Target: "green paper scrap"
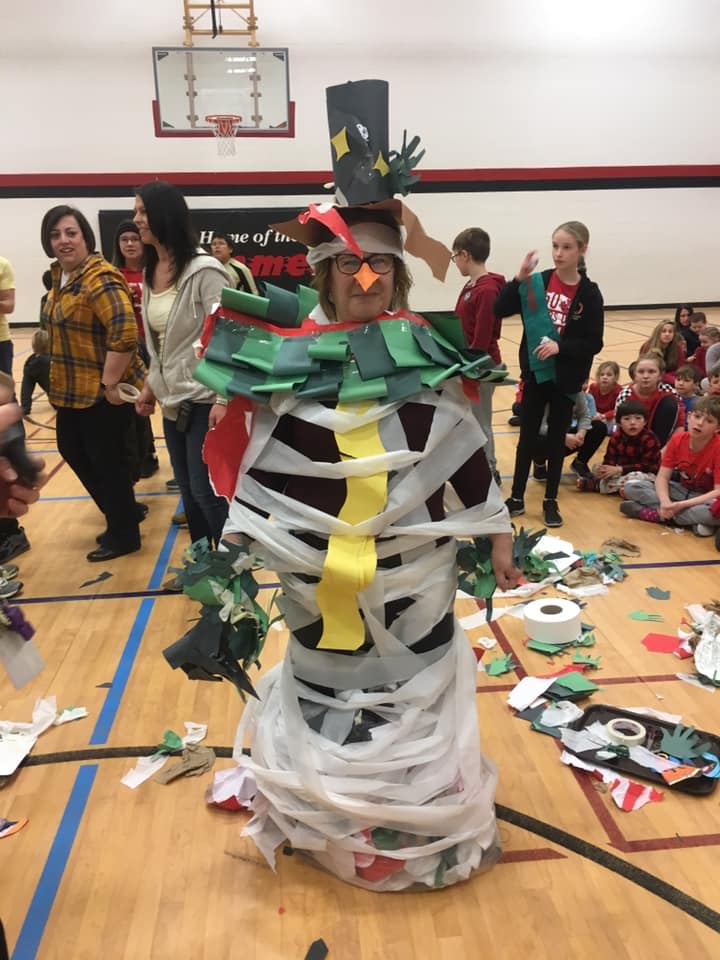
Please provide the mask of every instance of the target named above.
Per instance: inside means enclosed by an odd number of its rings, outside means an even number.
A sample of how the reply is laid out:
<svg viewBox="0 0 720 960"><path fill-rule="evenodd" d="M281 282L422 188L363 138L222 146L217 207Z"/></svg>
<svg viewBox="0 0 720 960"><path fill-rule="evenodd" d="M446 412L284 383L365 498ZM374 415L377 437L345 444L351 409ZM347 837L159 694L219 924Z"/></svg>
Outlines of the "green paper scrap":
<svg viewBox="0 0 720 960"><path fill-rule="evenodd" d="M274 325L286 328L299 327L306 315L301 312L298 298L294 292L266 282L265 291L269 304L267 315L267 320Z"/></svg>
<svg viewBox="0 0 720 960"><path fill-rule="evenodd" d="M412 335L409 321L404 319L388 320L380 326L380 330L392 359L397 367L433 367L434 363L420 348L416 340Z"/></svg>
<svg viewBox="0 0 720 960"><path fill-rule="evenodd" d="M596 640L593 632L588 633L584 633L575 641L573 645L579 647L590 647L596 645Z"/></svg>
<svg viewBox="0 0 720 960"><path fill-rule="evenodd" d="M349 356L348 332L344 331L329 331L315 337L308 347L309 356L316 359L338 362L344 362Z"/></svg>
<svg viewBox="0 0 720 960"><path fill-rule="evenodd" d="M224 288L221 295L221 305L229 308L237 312L243 313L261 319L265 319L268 314L270 303L268 298L257 295L244 291L237 290L230 288Z"/></svg>
<svg viewBox="0 0 720 960"><path fill-rule="evenodd" d="M340 403L356 403L373 399L384 398L388 392L384 377L367 380L363 380L354 362L350 362L345 365L345 375L339 390L338 397Z"/></svg>
<svg viewBox="0 0 720 960"><path fill-rule="evenodd" d="M416 395L421 392L422 386L421 371L414 369L408 370L401 370L391 375L385 377L388 402L397 402Z"/></svg>
<svg viewBox="0 0 720 960"><path fill-rule="evenodd" d="M396 367L388 350L380 327L376 324L365 324L357 330L349 332L348 337L349 346L361 376L365 380L388 376L395 372Z"/></svg>
<svg viewBox="0 0 720 960"><path fill-rule="evenodd" d="M653 613L639 610L629 612L628 615L629 618L635 621L664 622L664 617L659 613Z"/></svg>
<svg viewBox="0 0 720 960"><path fill-rule="evenodd" d="M538 720L533 720L530 725L532 730L544 734L549 735L557 739L561 739L561 728L558 726L552 727L544 725Z"/></svg>
<svg viewBox="0 0 720 960"><path fill-rule="evenodd" d="M155 756L159 754L170 753L180 750L183 746L182 738L172 730L168 729L164 731L162 744L156 749Z"/></svg>
<svg viewBox="0 0 720 960"><path fill-rule="evenodd" d="M561 645L532 639L527 642L527 648L550 656L553 656L562 652L569 645L565 644Z"/></svg>
<svg viewBox="0 0 720 960"><path fill-rule="evenodd" d="M431 389L435 389L441 383L455 374L461 369L461 364L457 363L446 369L439 369L435 367L428 369L421 370L421 378L424 385Z"/></svg>
<svg viewBox="0 0 720 960"><path fill-rule="evenodd" d="M298 313L301 320L310 314L317 304L319 300L318 292L314 289L301 284L299 284L296 289L298 301Z"/></svg>
<svg viewBox="0 0 720 960"><path fill-rule="evenodd" d="M601 657L593 657L589 655L583 655L579 653L575 653L573 658L572 663L588 665L587 666L592 669L599 669Z"/></svg>
<svg viewBox="0 0 720 960"><path fill-rule="evenodd" d="M655 586L646 587L646 594L652 598L658 600L669 600L671 596L671 591L667 590L667 591Z"/></svg>
<svg viewBox="0 0 720 960"><path fill-rule="evenodd" d="M511 672L515 667L511 654L494 657L488 664L486 668L486 673L490 676L499 676Z"/></svg>
<svg viewBox="0 0 720 960"><path fill-rule="evenodd" d="M273 371L275 360L283 341L280 337L259 327L253 327L249 331L241 346L232 356L232 360L238 363L247 365L260 370L267 374Z"/></svg>
<svg viewBox="0 0 720 960"><path fill-rule="evenodd" d="M318 361L309 356L308 349L309 345L312 341L310 337L288 337L282 341L275 358L272 374L281 377L302 375L308 375L315 370L319 369L320 365Z"/></svg>
<svg viewBox="0 0 720 960"><path fill-rule="evenodd" d="M437 341L431 332L427 328L414 323L411 328L413 336L424 354L430 358L436 365L445 366L450 365L456 361L457 357L457 353L454 349L451 354L443 348Z"/></svg>
<svg viewBox="0 0 720 960"><path fill-rule="evenodd" d="M555 679L555 684L570 690L575 693L585 692L590 693L597 691L600 687L586 678L582 673L573 671L559 676Z"/></svg>
<svg viewBox="0 0 720 960"><path fill-rule="evenodd" d="M447 312L432 312L428 317L438 337L438 343L444 340L457 350L465 351L467 349L466 342L461 322L456 314Z"/></svg>
<svg viewBox="0 0 720 960"><path fill-rule="evenodd" d="M672 732L665 730L662 736L661 751L672 757L682 760L691 760L700 756L705 752L711 749L710 741L700 741L700 736L695 731L694 727L688 727L678 724Z"/></svg>

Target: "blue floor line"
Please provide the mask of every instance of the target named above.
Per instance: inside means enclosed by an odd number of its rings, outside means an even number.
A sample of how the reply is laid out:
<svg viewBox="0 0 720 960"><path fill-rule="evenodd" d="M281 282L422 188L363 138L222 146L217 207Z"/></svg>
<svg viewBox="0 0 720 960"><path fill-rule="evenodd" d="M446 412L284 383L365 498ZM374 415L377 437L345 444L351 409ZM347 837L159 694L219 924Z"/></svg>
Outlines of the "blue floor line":
<svg viewBox="0 0 720 960"><path fill-rule="evenodd" d="M106 697L89 741L89 745L99 745L107 743L111 728L117 715L121 701L128 683L130 676L155 600L150 598L146 598L141 601L140 606L114 675L112 679L112 686L108 689Z"/></svg>
<svg viewBox="0 0 720 960"><path fill-rule="evenodd" d="M139 609L119 661L104 703L89 741L90 745L98 745L106 743L120 706L147 624L155 603L155 598L146 597L141 601ZM149 582L150 589L159 587L165 572L169 558L177 536L178 528L171 525L159 554Z"/></svg>
<svg viewBox="0 0 720 960"><path fill-rule="evenodd" d="M11 960L34 960L37 954L80 824L98 768L97 764L81 766L77 773L73 787L23 924Z"/></svg>

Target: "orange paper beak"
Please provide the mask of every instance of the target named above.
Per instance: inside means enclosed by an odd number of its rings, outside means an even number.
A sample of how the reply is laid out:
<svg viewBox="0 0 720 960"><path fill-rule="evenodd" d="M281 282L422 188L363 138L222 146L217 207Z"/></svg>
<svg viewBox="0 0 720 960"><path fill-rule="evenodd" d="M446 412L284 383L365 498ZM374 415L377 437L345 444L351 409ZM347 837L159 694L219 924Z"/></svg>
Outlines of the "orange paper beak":
<svg viewBox="0 0 720 960"><path fill-rule="evenodd" d="M368 263L365 262L361 264L360 269L354 274L354 278L365 292L379 279L379 275L372 270Z"/></svg>

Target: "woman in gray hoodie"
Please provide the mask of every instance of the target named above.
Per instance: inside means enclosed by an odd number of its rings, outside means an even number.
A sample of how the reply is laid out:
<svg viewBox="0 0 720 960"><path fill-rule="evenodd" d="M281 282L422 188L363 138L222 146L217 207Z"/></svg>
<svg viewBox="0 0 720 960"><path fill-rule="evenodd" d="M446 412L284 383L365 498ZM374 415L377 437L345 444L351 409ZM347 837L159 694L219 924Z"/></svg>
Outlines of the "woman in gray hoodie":
<svg viewBox="0 0 720 960"><path fill-rule="evenodd" d="M228 503L213 492L202 456L202 449L207 432L224 416L226 406L216 403L216 395L192 378L197 361L193 344L200 336L205 318L219 300L222 288L227 285L227 276L221 264L197 247L185 199L177 188L163 181L152 181L138 188L135 200L134 219L145 247L145 273L143 289L143 318L150 364L148 376L136 406L140 415L151 416L157 400L162 410L164 432L174 474L178 482L192 542L206 537L212 544L219 542L227 514Z"/></svg>

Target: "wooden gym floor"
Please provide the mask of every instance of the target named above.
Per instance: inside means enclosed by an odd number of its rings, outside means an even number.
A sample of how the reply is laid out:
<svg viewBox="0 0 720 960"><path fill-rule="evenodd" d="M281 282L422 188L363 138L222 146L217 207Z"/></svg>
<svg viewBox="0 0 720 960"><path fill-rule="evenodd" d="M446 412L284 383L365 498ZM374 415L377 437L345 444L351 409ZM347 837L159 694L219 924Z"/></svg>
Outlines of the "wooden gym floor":
<svg viewBox="0 0 720 960"><path fill-rule="evenodd" d="M548 672L547 660L523 647L522 622L505 616L493 628L501 649L514 653L519 669L495 680L479 673L477 703L484 751L499 764L498 817L505 856L491 872L446 890L417 894L372 894L313 869L296 856L279 856L277 873L271 872L252 843L239 835L246 816L208 808L203 800L210 774L161 786L149 780L133 792L119 782L135 762L128 750L157 745L167 727L182 733L185 719L209 724L208 745L231 746L242 705L232 685L192 682L167 667L160 651L184 632L195 607L188 599L161 591L168 565L177 561L188 537L169 523L179 500L164 489L171 470L160 440L161 472L138 485L137 495L150 506L141 552L101 567L84 561L102 525L96 510L56 451L52 411L43 396L33 406L33 418L49 426L28 426L29 446L45 456L51 479L24 524L33 548L20 557L23 611L35 626L46 669L32 684L18 692L0 675L0 719L29 720L36 698L55 694L59 707L86 706L88 718L46 731L36 745L33 760L0 789L0 818L30 818L22 832L0 841L0 908L15 959L216 960L303 960L312 941L324 939L331 960L464 960L468 958L637 958L716 957L720 948L720 889L715 881L720 840L719 794L700 799L665 790L665 800L624 814L587 778L561 765L556 740L535 733L506 706L507 691L524 675ZM692 672L691 662L644 650L640 639L655 626L628 620L627 612L641 607L664 614L659 630L674 633L687 604L717 597L720 557L709 540L622 518L615 498L577 493L569 477L561 489L562 537L587 550L614 534L632 540L643 549L624 582L588 602L584 618L595 624L602 669L593 676L603 689L588 702L650 707L682 715L684 723L720 733L720 696L677 681L676 671ZM602 357L628 365L653 325L669 312L609 313ZM517 432L506 424L514 389L496 391L495 436L507 492ZM514 370L520 333L517 320L505 322L504 355ZM539 527L541 490L530 482L525 526ZM264 661L269 666L282 655L285 633L273 632ZM31 334L21 331L15 339L18 381ZM650 600L644 590L651 584L671 590L670 601ZM105 569L113 576L97 585L82 586ZM458 602L460 616L473 611L472 601ZM470 632L471 639L491 633L485 626ZM74 760L53 756L79 750ZM216 770L232 764L220 758Z"/></svg>

